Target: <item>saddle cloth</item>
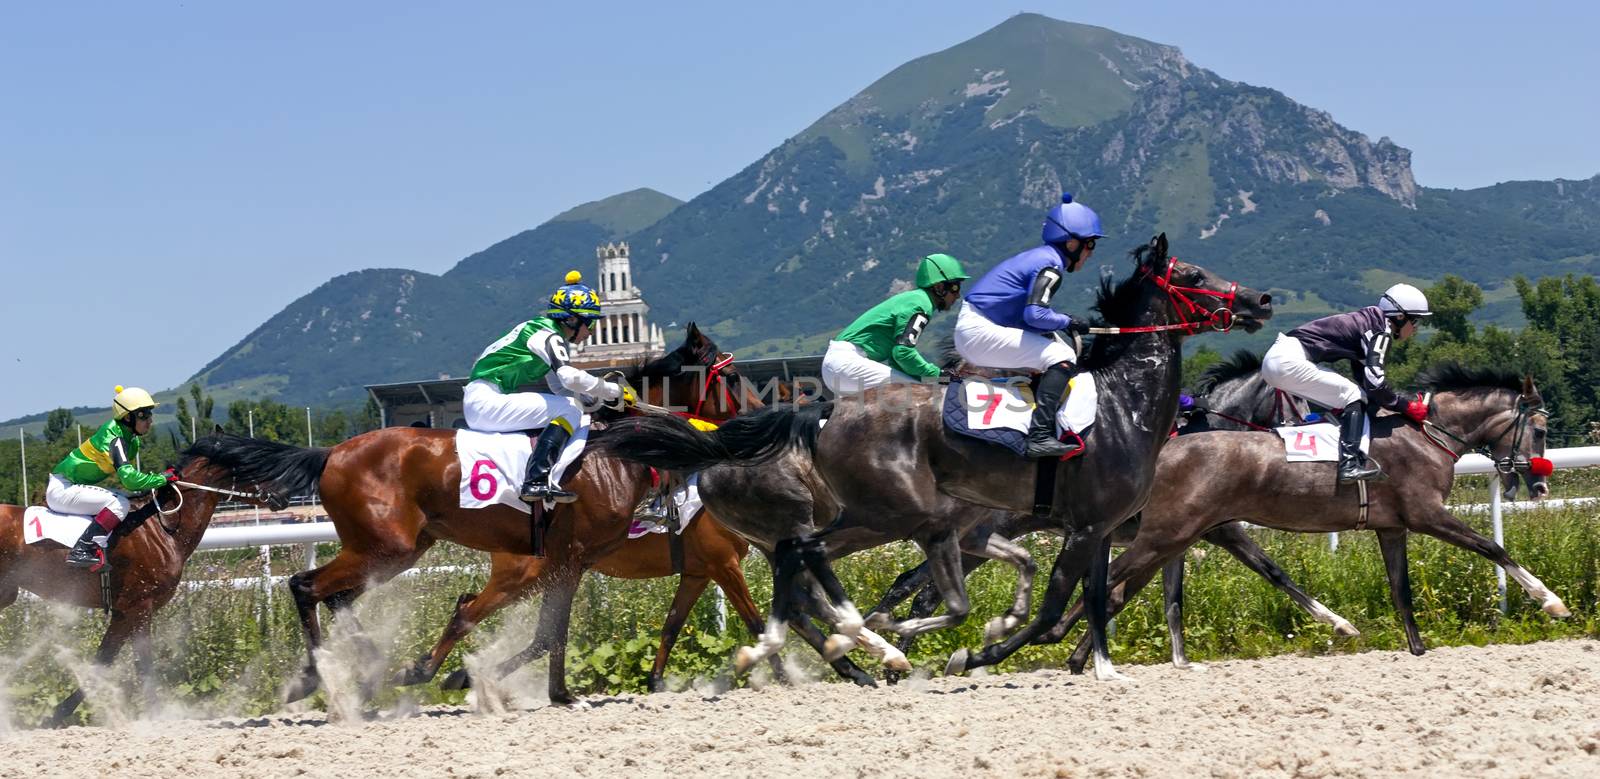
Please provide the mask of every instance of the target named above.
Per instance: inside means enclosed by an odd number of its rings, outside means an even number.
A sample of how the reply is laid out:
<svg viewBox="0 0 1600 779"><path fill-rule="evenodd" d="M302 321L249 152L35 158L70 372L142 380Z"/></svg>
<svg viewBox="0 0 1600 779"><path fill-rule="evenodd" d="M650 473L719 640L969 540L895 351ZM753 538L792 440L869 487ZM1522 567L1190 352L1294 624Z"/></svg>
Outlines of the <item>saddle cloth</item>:
<svg viewBox="0 0 1600 779"><path fill-rule="evenodd" d="M943 412L944 424L951 432L1003 445L1019 454L1023 452L1034 406L1031 390L1025 384L994 380L970 379L948 385ZM1056 415L1057 433L1070 431L1082 438L1087 435L1096 418L1098 403L1097 385L1093 374L1087 372L1076 375L1070 382L1070 393Z"/></svg>
<svg viewBox="0 0 1600 779"><path fill-rule="evenodd" d="M1331 423L1315 423L1302 425L1278 427L1274 429L1284 443L1287 462L1337 462L1340 433L1337 427Z"/></svg>
<svg viewBox="0 0 1600 779"><path fill-rule="evenodd" d="M30 506L25 510L23 522L24 543L29 545L38 543L47 539L68 547L72 547L92 521L91 517L79 515L66 515L53 512L42 506Z"/></svg>
<svg viewBox="0 0 1600 779"><path fill-rule="evenodd" d="M457 430L455 440L460 469L459 504L460 508L481 508L497 505L511 506L525 513L531 513L531 507L518 497L534 439L525 433L486 433L468 430ZM552 483L560 484L564 479L567 470L582 452L588 436L589 420L586 414L582 425L560 454L551 475Z"/></svg>
<svg viewBox="0 0 1600 779"><path fill-rule="evenodd" d="M676 505L678 515L681 519L676 532L680 535L704 508L698 489L698 472L690 475L683 485L674 490L671 497ZM668 529L666 524L648 524L634 519L629 526L628 538L632 540L654 533L666 533Z"/></svg>

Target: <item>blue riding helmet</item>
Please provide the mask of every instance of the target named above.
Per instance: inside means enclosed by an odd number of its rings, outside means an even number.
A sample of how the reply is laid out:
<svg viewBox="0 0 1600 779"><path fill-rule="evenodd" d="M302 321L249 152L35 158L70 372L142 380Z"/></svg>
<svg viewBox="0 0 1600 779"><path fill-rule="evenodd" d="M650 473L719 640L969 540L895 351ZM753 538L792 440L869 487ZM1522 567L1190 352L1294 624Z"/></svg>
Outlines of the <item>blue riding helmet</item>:
<svg viewBox="0 0 1600 779"><path fill-rule="evenodd" d="M1097 214L1091 209L1083 204L1074 202L1071 193L1065 193L1062 198L1062 204L1055 206L1047 215L1043 223L1042 236L1043 242L1047 244L1055 244L1064 242L1070 238L1084 239L1103 237L1100 220Z"/></svg>
<svg viewBox="0 0 1600 779"><path fill-rule="evenodd" d="M591 288L581 283L581 274L577 271L570 271L565 278L566 284L553 293L548 300L549 306L545 315L556 320L566 320L576 318L582 321L593 321L601 317L599 297Z"/></svg>

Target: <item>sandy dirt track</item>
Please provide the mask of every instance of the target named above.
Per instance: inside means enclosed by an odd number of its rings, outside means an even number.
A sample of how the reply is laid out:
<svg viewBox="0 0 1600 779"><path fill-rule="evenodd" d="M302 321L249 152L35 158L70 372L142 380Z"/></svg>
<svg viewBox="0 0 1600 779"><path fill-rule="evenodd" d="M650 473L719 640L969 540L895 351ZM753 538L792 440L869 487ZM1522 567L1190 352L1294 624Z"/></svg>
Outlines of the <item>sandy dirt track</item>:
<svg viewBox="0 0 1600 779"><path fill-rule="evenodd" d="M1422 658L1383 652L1321 658L1287 657L1214 664L1205 672L1180 672L1164 666L1126 668L1138 685L1104 684L1058 671L917 680L869 691L832 683L735 691L708 698L692 692L591 700L585 709L541 708L494 716L441 707L399 720L331 725L319 714L242 720L141 723L124 732L90 728L0 736L0 776L97 775L179 777L328 776L647 776L651 775L888 776L1021 775L1034 776L1368 776L1399 773L1446 776L1600 776L1600 641L1562 641L1529 645L1434 650Z"/></svg>

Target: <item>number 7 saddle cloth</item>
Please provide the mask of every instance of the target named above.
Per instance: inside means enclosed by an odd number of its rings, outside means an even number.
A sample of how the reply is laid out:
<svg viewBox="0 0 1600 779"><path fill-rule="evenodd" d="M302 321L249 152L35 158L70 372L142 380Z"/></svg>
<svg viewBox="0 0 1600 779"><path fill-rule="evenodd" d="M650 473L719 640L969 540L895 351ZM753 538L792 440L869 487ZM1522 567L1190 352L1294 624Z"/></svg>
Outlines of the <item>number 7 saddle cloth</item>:
<svg viewBox="0 0 1600 779"><path fill-rule="evenodd" d="M1001 445L1020 455L1025 451L1025 442L1034 406L1032 392L1023 376L992 379L970 378L948 384L943 404L943 418L946 428L953 433ZM1093 373L1083 372L1070 381L1070 392L1056 416L1058 436L1070 432L1085 440L1095 421L1098 403L1097 387Z"/></svg>

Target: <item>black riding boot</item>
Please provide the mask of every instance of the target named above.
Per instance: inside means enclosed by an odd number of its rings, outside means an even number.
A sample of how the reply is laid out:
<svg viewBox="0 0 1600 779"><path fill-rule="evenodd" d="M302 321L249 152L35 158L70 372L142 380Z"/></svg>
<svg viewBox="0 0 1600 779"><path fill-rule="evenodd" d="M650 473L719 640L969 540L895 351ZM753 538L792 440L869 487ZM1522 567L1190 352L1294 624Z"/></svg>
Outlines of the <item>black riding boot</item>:
<svg viewBox="0 0 1600 779"><path fill-rule="evenodd" d="M1050 367L1040 379L1035 394L1035 404L1024 453L1026 457L1037 459L1064 456L1076 450L1079 446L1060 441L1056 433L1056 415L1068 390L1068 383L1076 372L1076 368L1067 364L1059 364Z"/></svg>
<svg viewBox="0 0 1600 779"><path fill-rule="evenodd" d="M89 526L83 533L69 552L65 561L68 566L79 568L96 568L105 564L106 560L104 551L95 540L95 536L108 535L108 533L96 523L91 522Z"/></svg>
<svg viewBox="0 0 1600 779"><path fill-rule="evenodd" d="M1347 406L1341 413L1341 433L1337 481L1342 484L1359 481L1382 480L1386 477L1376 463L1362 454L1360 444L1366 417L1364 403L1358 401Z"/></svg>
<svg viewBox="0 0 1600 779"><path fill-rule="evenodd" d="M527 464L526 477L520 489L519 498L529 504L549 499L559 502L570 502L576 499L576 494L562 489L558 485L550 483L550 472L571 435L565 428L552 423L541 431L534 445Z"/></svg>

